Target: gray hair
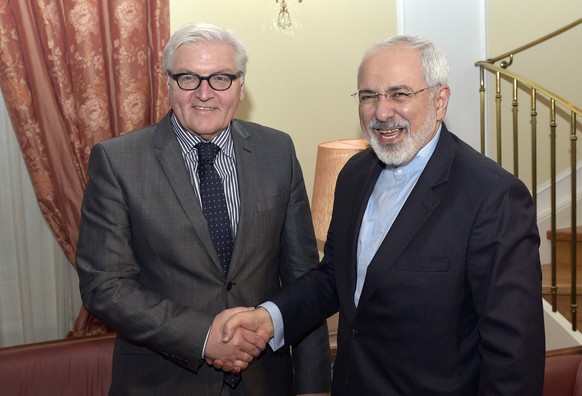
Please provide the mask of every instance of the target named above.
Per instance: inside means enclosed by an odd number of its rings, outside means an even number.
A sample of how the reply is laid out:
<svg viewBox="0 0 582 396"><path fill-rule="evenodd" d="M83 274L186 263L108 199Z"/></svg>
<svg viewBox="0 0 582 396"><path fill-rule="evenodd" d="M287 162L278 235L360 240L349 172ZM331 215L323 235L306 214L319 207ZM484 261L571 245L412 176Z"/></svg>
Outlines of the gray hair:
<svg viewBox="0 0 582 396"><path fill-rule="evenodd" d="M191 23L183 26L173 33L164 49L162 65L164 71L168 74L172 72L173 64L173 58L176 51L180 46L186 44L209 43L221 43L231 45L235 50L236 63L239 70L246 75L246 68L248 61L248 57L244 46L241 40L233 31L221 28L212 24L202 23Z"/></svg>
<svg viewBox="0 0 582 396"><path fill-rule="evenodd" d="M360 74L362 65L366 59L380 49L390 47L394 47L401 46L408 47L420 51L421 67L421 72L424 80L427 86L443 85L448 83L449 68L446 56L443 51L439 48L431 41L418 36L404 35L399 35L377 43L367 50L363 57L358 70L358 77Z"/></svg>

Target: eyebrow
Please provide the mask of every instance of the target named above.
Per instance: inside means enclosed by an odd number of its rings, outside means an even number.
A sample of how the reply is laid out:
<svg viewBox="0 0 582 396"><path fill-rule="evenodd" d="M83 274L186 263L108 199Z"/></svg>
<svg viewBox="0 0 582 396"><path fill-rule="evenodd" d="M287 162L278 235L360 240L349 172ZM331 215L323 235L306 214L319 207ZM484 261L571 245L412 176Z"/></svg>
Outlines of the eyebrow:
<svg viewBox="0 0 582 396"><path fill-rule="evenodd" d="M413 92L414 90L410 87L406 85L395 85L397 86L392 86L390 87L386 90L383 92L391 92L399 90L407 90ZM371 92L378 92L378 91L368 88L363 88L358 91Z"/></svg>
<svg viewBox="0 0 582 396"><path fill-rule="evenodd" d="M200 76L206 76L197 72L185 68L181 68L176 70L177 72L173 74L184 74L182 73L190 74L194 74ZM212 72L206 75L207 76L215 74L236 74L236 72L233 72L222 69L220 69L220 70Z"/></svg>

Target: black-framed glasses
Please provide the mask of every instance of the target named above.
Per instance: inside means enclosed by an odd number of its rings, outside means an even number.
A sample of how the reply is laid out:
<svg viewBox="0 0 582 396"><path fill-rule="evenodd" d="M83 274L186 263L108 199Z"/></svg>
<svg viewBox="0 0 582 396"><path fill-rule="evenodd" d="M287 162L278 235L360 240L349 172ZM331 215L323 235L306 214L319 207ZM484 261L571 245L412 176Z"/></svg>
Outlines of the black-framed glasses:
<svg viewBox="0 0 582 396"><path fill-rule="evenodd" d="M435 84L437 85L430 86L414 91L404 88L394 88L384 93L380 93L370 90L361 90L351 95L360 106L371 106L377 104L381 96L383 96L389 101L395 104L406 104L419 94L441 84Z"/></svg>
<svg viewBox="0 0 582 396"><path fill-rule="evenodd" d="M216 91L223 91L228 90L231 86L233 81L241 77L243 73L239 71L237 74L223 73L216 73L206 76L201 76L195 73L185 73L171 74L170 77L175 80L179 88L188 91L196 90L201 85L202 81L206 80L212 89Z"/></svg>

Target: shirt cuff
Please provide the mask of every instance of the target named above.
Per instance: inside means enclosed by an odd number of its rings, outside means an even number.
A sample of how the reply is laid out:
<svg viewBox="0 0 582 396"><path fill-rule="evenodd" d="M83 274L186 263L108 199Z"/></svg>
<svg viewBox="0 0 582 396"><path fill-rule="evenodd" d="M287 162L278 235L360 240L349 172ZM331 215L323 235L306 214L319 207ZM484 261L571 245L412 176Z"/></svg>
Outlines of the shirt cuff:
<svg viewBox="0 0 582 396"><path fill-rule="evenodd" d="M202 354L201 358L204 359L205 357L205 350L208 340L210 332L212 328L212 325L211 325L207 333L206 338L204 342L202 350Z"/></svg>
<svg viewBox="0 0 582 396"><path fill-rule="evenodd" d="M282 315L280 310L277 305L270 301L266 301L258 306L265 308L269 312L271 319L273 323L274 332L274 336L270 341L269 339L269 344L273 351L275 351L281 348L285 345L284 334L284 325Z"/></svg>

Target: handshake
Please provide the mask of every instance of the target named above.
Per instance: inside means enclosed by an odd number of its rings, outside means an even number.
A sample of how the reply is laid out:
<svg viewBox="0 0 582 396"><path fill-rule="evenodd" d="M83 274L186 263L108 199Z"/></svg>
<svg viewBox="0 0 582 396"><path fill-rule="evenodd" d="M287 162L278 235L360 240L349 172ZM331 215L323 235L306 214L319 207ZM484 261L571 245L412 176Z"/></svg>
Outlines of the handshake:
<svg viewBox="0 0 582 396"><path fill-rule="evenodd" d="M267 310L263 308L249 308L239 307L225 310L216 316L212 324L206 345L204 356L207 363L226 372L233 372L238 373L249 365L254 358L258 357L266 347L267 343L274 335L273 323Z"/></svg>

